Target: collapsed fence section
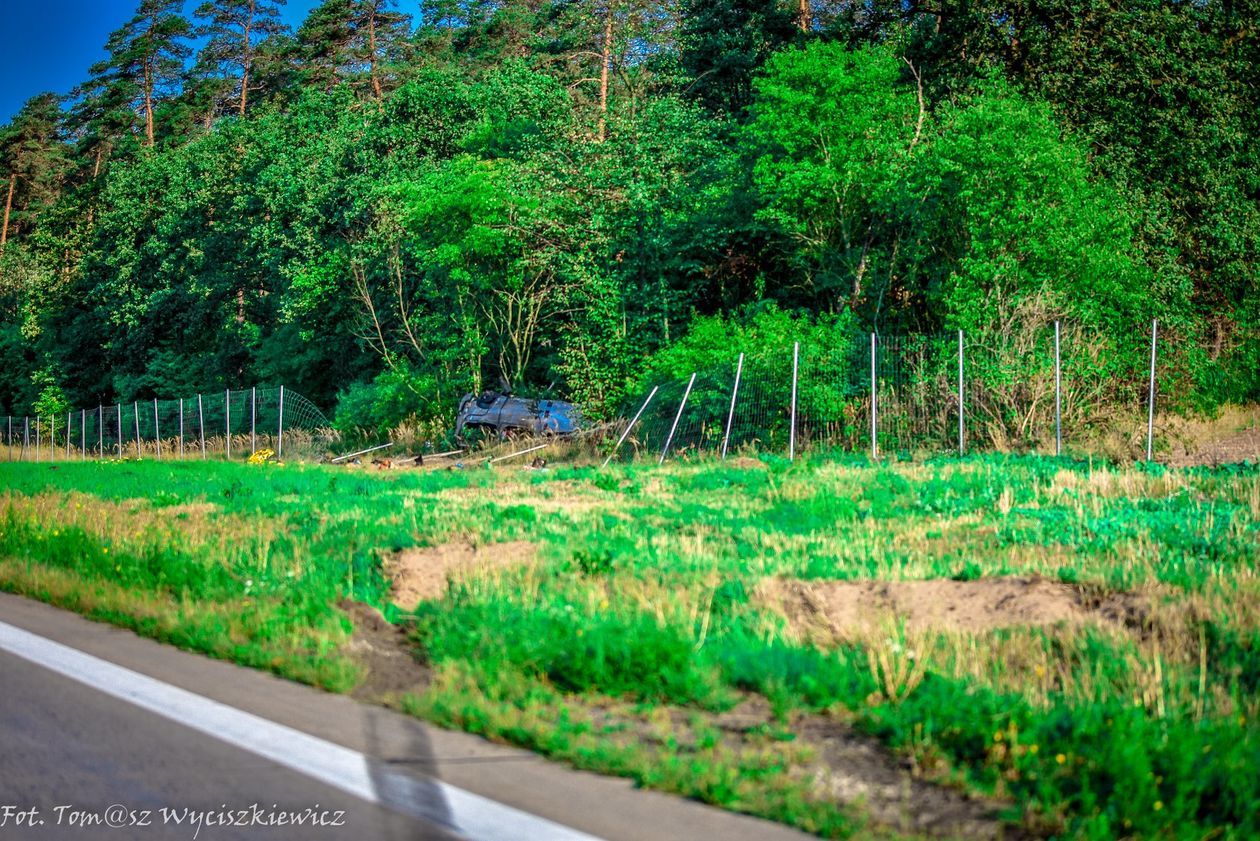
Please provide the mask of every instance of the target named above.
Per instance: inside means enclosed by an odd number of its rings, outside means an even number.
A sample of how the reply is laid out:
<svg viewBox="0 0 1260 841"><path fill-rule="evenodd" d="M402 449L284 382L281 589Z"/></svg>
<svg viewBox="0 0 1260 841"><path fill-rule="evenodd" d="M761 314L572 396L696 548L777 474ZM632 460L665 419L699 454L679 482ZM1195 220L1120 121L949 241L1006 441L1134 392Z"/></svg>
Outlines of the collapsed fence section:
<svg viewBox="0 0 1260 841"><path fill-rule="evenodd" d="M1142 402L1146 410L1146 458L1153 457L1158 323L1151 322L1149 371L1135 368L1133 355L1108 357L1108 348L1086 341L1080 329L1054 321L1042 335L971 335L964 331L910 336L859 334L825 348L796 344L767 352L739 351L725 364L714 365L681 378L651 383L651 391L632 397L609 458L654 456L658 462L705 453L724 458L743 447L782 453L790 458L807 449L839 449L879 457L886 453L963 454L976 447L1063 453L1064 428L1084 429L1093 422L1092 408Z"/></svg>
<svg viewBox="0 0 1260 841"><path fill-rule="evenodd" d="M307 398L282 386L236 390L165 400L151 399L112 403L45 416L4 417L0 433L9 460L47 460L121 458L247 458L261 449L269 449L278 457L295 457L323 450L335 437L328 420Z"/></svg>

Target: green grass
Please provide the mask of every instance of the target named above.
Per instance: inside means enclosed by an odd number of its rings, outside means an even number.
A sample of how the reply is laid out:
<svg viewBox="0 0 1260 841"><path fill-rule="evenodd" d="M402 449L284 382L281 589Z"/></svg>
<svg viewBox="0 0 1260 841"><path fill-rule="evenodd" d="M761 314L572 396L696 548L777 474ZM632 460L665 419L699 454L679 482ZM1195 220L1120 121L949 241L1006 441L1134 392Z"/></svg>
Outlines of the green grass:
<svg viewBox="0 0 1260 841"><path fill-rule="evenodd" d="M381 562L399 549L453 542L530 541L539 547L533 563L464 578L411 615L415 642L436 675L427 694L402 701L415 714L546 752L580 765L843 838L864 826L860 809L840 808L809 781L819 759L793 729L806 720L851 722L910 758L925 775L1010 801L1009 819L1040 832L1072 837L1253 837L1260 833L1260 470L1252 466L1215 469L1116 468L1057 459L993 457L868 466L862 459L679 464L671 466L371 474L316 467L141 462L0 466L0 584L197 650L342 691L361 677L345 650L351 626L334 605L346 596L378 605L396 620ZM823 633L766 598L767 581L975 580L1002 575L1037 575L1077 587L1083 602L1139 595L1152 607L1131 621L963 632L901 625L884 632ZM714 723L750 698L765 699L766 727L733 742Z"/></svg>

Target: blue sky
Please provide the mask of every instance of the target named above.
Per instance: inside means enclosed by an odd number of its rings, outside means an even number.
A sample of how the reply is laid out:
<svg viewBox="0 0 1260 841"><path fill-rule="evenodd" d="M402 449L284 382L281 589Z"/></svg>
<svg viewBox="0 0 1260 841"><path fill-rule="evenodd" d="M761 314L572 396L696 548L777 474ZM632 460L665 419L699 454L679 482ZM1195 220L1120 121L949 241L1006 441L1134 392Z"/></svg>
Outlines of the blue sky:
<svg viewBox="0 0 1260 841"><path fill-rule="evenodd" d="M7 122L31 96L44 91L65 94L86 78L89 66L105 57L104 45L110 33L125 23L135 12L140 0L0 0L0 111L0 124ZM286 22L295 27L319 0L290 0L282 9ZM189 14L203 0L185 0L185 13Z"/></svg>

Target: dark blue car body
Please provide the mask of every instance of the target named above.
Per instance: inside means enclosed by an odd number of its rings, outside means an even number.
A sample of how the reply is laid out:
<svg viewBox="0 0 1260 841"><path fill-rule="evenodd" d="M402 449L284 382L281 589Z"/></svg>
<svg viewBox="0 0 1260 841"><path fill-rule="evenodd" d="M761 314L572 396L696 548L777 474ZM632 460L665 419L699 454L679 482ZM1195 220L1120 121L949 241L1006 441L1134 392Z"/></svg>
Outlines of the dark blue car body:
<svg viewBox="0 0 1260 841"><path fill-rule="evenodd" d="M455 435L463 437L472 429L504 435L515 433L542 435L567 435L579 430L581 423L580 414L574 405L564 401L522 398L494 391L486 391L478 395L466 394L460 402Z"/></svg>

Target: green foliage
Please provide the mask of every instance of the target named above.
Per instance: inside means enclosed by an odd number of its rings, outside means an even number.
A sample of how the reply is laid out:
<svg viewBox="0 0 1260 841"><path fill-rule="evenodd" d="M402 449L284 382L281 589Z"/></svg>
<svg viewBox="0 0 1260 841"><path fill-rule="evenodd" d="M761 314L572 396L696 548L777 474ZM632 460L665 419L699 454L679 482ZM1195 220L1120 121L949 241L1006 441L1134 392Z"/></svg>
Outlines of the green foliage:
<svg viewBox="0 0 1260 841"><path fill-rule="evenodd" d="M46 419L51 417L59 418L66 414L72 408L51 369L45 369L32 374L32 385L39 389L38 395L32 407L37 415Z"/></svg>
<svg viewBox="0 0 1260 841"><path fill-rule="evenodd" d="M459 394L484 384L556 389L601 421L617 415L652 360L705 318L739 321L767 303L890 335L965 327L974 340L976 373L991 389L978 411L1008 442L1030 440L1021 416L1042 388L1046 329L1058 319L1087 354L1067 354L1078 404L1105 414L1136 397L1142 329L1157 316L1168 340L1163 369L1176 408L1200 408L1255 392L1257 218L1255 92L1245 83L1257 49L1240 6L1149 2L1094 12L1063 4L1039 12L996 0L938 19L920 7L879 2L851 10L811 8L812 21L761 0L698 0L668 11L641 0L612 6L424 3L416 33L405 11L389 0L325 0L289 36L273 3L208 0L196 8L199 55L188 67L194 29L170 0L143 0L63 114L52 94L37 95L0 132L0 186L9 216L0 255L0 321L20 327L19 368L0 400L30 402L29 374L53 366L75 405L280 379L325 405L397 367L425 381L420 417L448 414ZM851 425L849 387L807 396L811 419ZM843 358L839 341L811 349L829 364Z"/></svg>
<svg viewBox="0 0 1260 841"><path fill-rule="evenodd" d="M384 371L368 384L356 383L339 395L334 427L343 434L352 435L361 430L389 430L406 421L429 421L442 418L449 408L433 398L438 392L435 379L430 375L422 375L407 369Z"/></svg>

